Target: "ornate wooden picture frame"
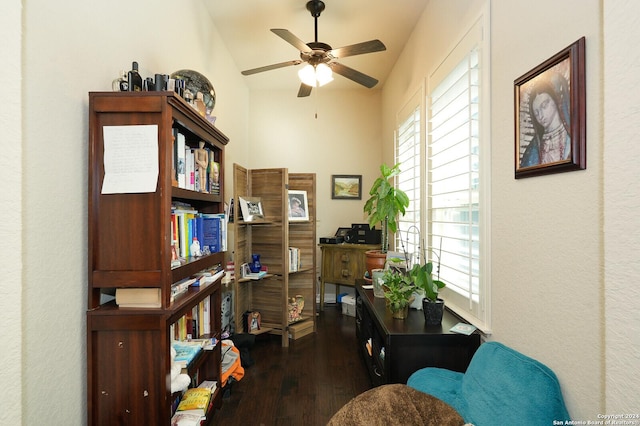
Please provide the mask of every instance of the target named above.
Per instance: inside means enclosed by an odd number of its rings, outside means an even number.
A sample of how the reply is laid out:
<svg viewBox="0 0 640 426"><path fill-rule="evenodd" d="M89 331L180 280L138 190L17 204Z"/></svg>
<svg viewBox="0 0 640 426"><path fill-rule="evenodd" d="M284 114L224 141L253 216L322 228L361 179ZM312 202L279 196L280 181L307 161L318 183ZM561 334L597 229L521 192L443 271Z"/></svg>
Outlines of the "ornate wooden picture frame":
<svg viewBox="0 0 640 426"><path fill-rule="evenodd" d="M576 170L586 169L586 105L585 62L585 38L583 37L514 81L515 97L515 179Z"/></svg>
<svg viewBox="0 0 640 426"><path fill-rule="evenodd" d="M362 200L362 175L332 175L332 180L331 184L332 192L332 199L343 199Z"/></svg>

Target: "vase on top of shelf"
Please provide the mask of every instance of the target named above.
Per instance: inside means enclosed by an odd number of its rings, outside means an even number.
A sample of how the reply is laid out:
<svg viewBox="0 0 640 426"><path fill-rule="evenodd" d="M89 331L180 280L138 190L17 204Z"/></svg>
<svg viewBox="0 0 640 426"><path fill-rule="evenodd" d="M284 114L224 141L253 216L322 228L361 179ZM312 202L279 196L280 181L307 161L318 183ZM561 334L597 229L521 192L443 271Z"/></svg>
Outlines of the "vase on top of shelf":
<svg viewBox="0 0 640 426"><path fill-rule="evenodd" d="M257 273L261 271L261 267L262 267L260 260L260 255L258 254L252 254L252 260L250 264L249 263L249 267L252 273Z"/></svg>

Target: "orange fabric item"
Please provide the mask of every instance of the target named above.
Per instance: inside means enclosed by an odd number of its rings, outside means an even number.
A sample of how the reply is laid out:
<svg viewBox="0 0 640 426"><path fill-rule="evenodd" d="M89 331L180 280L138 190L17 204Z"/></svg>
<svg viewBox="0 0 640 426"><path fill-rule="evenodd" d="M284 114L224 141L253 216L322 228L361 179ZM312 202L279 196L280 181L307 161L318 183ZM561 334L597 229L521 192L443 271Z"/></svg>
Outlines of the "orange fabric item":
<svg viewBox="0 0 640 426"><path fill-rule="evenodd" d="M231 365L226 368L223 361L223 368L221 380L221 385L223 388L226 384L230 376L231 376L237 381L241 380L245 375L244 369L241 365L240 353L238 349L234 346L223 342L221 347L223 360L225 356L225 353L229 350L233 351L236 355L235 359Z"/></svg>

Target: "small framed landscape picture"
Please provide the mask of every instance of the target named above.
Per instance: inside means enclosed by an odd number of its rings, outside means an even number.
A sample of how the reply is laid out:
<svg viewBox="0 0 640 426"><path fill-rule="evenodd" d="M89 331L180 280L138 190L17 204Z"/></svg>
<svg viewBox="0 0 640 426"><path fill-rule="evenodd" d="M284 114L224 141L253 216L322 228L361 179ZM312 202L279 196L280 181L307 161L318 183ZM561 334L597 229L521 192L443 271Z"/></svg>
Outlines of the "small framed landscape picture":
<svg viewBox="0 0 640 426"><path fill-rule="evenodd" d="M309 221L308 203L307 192L299 190L288 190L288 215L289 221Z"/></svg>
<svg viewBox="0 0 640 426"><path fill-rule="evenodd" d="M347 199L360 200L362 197L362 175L332 175L332 181L331 185L332 189L332 199Z"/></svg>
<svg viewBox="0 0 640 426"><path fill-rule="evenodd" d="M261 199L258 197L239 197L239 202L243 220L248 222L264 218L264 214Z"/></svg>

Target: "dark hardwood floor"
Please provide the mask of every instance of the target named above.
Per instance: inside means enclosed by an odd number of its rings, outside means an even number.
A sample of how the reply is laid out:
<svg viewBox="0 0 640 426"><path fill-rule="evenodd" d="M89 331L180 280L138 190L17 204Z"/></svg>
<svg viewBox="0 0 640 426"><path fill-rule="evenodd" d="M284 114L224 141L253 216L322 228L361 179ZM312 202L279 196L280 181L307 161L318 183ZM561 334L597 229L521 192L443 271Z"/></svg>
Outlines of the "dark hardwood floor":
<svg viewBox="0 0 640 426"><path fill-rule="evenodd" d="M255 364L245 370L245 377L232 385L230 395L223 399L222 408L214 415L212 424L247 425L325 425L335 412L352 398L370 388L371 383L357 347L355 335L355 318L342 315L338 305L325 305L325 309L317 318L317 333L290 341L290 348L281 348L280 336L263 335L258 337L251 351Z"/></svg>

